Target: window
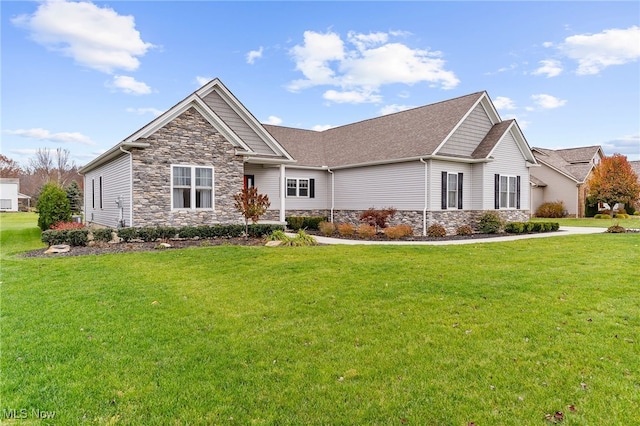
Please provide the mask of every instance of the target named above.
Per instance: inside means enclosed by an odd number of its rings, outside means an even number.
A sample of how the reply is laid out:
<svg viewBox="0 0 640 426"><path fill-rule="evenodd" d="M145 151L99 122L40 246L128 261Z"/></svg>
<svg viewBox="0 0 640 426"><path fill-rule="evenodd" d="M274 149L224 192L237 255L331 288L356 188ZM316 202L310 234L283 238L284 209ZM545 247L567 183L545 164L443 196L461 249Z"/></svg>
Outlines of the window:
<svg viewBox="0 0 640 426"><path fill-rule="evenodd" d="M495 174L495 209L505 208L520 209L520 176L515 176L501 175Z"/></svg>
<svg viewBox="0 0 640 426"><path fill-rule="evenodd" d="M209 209L213 208L213 168L209 167L183 166L172 166L172 208L177 209Z"/></svg>
<svg viewBox="0 0 640 426"><path fill-rule="evenodd" d="M3 210L10 210L12 207L12 200L10 199L0 199L0 209Z"/></svg>
<svg viewBox="0 0 640 426"><path fill-rule="evenodd" d="M286 181L286 197L302 197L315 198L315 179L309 179L287 178Z"/></svg>
<svg viewBox="0 0 640 426"><path fill-rule="evenodd" d="M444 210L450 208L454 208L463 209L463 173L449 173L443 170L442 175L442 190L441 194L442 198L441 207Z"/></svg>

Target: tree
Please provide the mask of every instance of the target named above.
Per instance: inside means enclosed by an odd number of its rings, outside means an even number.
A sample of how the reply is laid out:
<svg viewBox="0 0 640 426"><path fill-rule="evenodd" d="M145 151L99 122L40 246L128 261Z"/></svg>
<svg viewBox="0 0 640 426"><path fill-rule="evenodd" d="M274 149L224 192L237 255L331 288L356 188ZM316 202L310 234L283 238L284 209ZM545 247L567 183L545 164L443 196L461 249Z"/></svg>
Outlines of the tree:
<svg viewBox="0 0 640 426"><path fill-rule="evenodd" d="M250 218L255 224L267 210L270 205L270 202L268 196L263 194L259 194L254 186L248 188L244 188L241 192L234 195L235 204L235 208L242 214L245 219L245 235L248 235L248 223Z"/></svg>
<svg viewBox="0 0 640 426"><path fill-rule="evenodd" d="M22 170L19 164L14 160L9 158L4 155L0 154L0 177L5 178L18 178L22 174Z"/></svg>
<svg viewBox="0 0 640 426"><path fill-rule="evenodd" d="M82 209L82 194L78 183L74 180L66 187L65 191L70 204L71 214L77 214L81 213Z"/></svg>
<svg viewBox="0 0 640 426"><path fill-rule="evenodd" d="M54 182L48 182L42 189L37 205L37 210L39 215L38 220L38 225L43 232L48 229L53 225L59 222L71 222L71 211L69 201L66 193L59 185Z"/></svg>
<svg viewBox="0 0 640 426"><path fill-rule="evenodd" d="M588 182L589 190L589 201L592 203L607 203L612 209L616 203L622 203L629 204L635 201L638 197L640 193L640 185L638 182L638 177L627 160L626 156L619 154L613 154L612 156L604 157L599 164L595 167L591 176Z"/></svg>

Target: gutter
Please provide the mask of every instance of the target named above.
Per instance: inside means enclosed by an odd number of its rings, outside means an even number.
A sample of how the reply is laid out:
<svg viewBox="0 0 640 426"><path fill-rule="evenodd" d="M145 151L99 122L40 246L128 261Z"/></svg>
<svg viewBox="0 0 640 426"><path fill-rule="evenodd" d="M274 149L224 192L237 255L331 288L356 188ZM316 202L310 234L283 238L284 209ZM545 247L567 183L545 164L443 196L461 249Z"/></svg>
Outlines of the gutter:
<svg viewBox="0 0 640 426"><path fill-rule="evenodd" d="M325 166L323 166L331 175L331 196L330 217L330 222L332 223L334 222L334 218L335 196L335 177L334 173L329 167Z"/></svg>
<svg viewBox="0 0 640 426"><path fill-rule="evenodd" d="M109 160L120 154L122 148L137 148L142 149L147 148L151 145L149 143L139 142L121 142L104 153L78 170L79 174L83 175L97 167L103 164Z"/></svg>
<svg viewBox="0 0 640 426"><path fill-rule="evenodd" d="M495 160L492 158L484 158L478 159L458 157L435 155L428 155L426 156L421 156L402 158L391 160L379 160L367 162L338 166L333 167L334 170L362 167L387 164L427 160L438 160L470 164L487 163Z"/></svg>

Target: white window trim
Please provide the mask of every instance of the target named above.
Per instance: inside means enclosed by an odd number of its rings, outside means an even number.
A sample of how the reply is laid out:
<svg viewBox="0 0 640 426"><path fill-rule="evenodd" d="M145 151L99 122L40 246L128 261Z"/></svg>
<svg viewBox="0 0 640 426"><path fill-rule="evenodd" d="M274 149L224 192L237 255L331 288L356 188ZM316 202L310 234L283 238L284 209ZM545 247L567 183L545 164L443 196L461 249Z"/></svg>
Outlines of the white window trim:
<svg viewBox="0 0 640 426"><path fill-rule="evenodd" d="M290 178L288 176L285 180L285 193L287 197L310 198L310 178ZM296 195L289 195L289 181L296 181ZM306 181L307 183L306 190L308 195L300 195L300 181Z"/></svg>
<svg viewBox="0 0 640 426"><path fill-rule="evenodd" d="M215 209L215 176L214 167L210 166L187 164L171 164L170 169L170 203L171 211L211 211ZM190 168L191 178L190 196L191 200L191 207L185 208L174 208L174 167L179 167ZM211 207L203 208L196 208L196 168L205 169L210 169L212 174L211 199Z"/></svg>
<svg viewBox="0 0 640 426"><path fill-rule="evenodd" d="M517 210L517 176L513 175L505 175L501 174L500 177L499 193L499 197L500 209L507 210ZM509 190L509 183L510 179L514 179L515 182L515 186L513 194L514 198L514 203L513 207L509 206L510 195L511 193ZM502 205L502 192L503 194L502 179L503 177L507 179L507 183L506 200L507 206Z"/></svg>

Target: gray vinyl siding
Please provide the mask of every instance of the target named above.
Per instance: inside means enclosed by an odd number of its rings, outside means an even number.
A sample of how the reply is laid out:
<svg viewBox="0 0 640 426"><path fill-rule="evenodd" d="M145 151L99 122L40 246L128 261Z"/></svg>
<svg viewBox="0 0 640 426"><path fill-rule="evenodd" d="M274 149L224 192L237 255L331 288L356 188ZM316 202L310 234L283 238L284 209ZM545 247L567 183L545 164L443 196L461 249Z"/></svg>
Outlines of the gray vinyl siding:
<svg viewBox="0 0 640 426"><path fill-rule="evenodd" d="M470 156L489 131L493 124L482 106L479 103L469 115L452 135L439 152L439 154L448 154Z"/></svg>
<svg viewBox="0 0 640 426"><path fill-rule="evenodd" d="M578 212L578 185L575 181L545 165L542 165L534 170L533 175L547 184L547 186L540 189L538 192L543 194L543 198L534 204L533 212L544 202L555 202L559 200L563 202L568 214L575 216Z"/></svg>
<svg viewBox="0 0 640 426"><path fill-rule="evenodd" d="M130 158L126 153L119 157L91 171L85 175L85 187L84 191L85 217L85 222L91 222L114 228L118 227L118 220L120 211L116 204L116 199L120 196L123 202L123 216L125 220L125 226L132 226L131 219L131 177ZM103 192L102 196L103 204L100 209L100 191L99 187L100 177L102 177ZM92 179L95 183L95 209L92 205Z"/></svg>
<svg viewBox="0 0 640 426"><path fill-rule="evenodd" d="M472 172L472 168L470 164L441 161L432 161L429 176L431 183L430 187L429 210L439 211L443 209L441 207L442 197L442 177L441 173L445 171L452 174L463 173L463 210L468 210L472 209L472 183L474 179ZM447 210L456 210L458 209L450 208Z"/></svg>
<svg viewBox="0 0 640 426"><path fill-rule="evenodd" d="M512 135L509 131L497 145L492 155L495 160L486 164L483 179L484 184L483 189L483 210L494 210L494 187L495 183L494 178L495 174L515 176L521 176L521 210L529 210L530 199L529 170L526 166L525 160Z"/></svg>
<svg viewBox="0 0 640 426"><path fill-rule="evenodd" d="M329 172L318 170L297 169L288 167L284 170L286 178L307 179L315 179L315 197L286 197L285 202L285 210L321 210L330 208L331 196L331 178ZM268 195L271 204L269 210L280 210L280 171L279 167L273 167L250 164L245 164L245 175L254 175L255 185L259 193Z"/></svg>
<svg viewBox="0 0 640 426"><path fill-rule="evenodd" d="M422 210L424 206L425 182L425 165L418 161L340 170L335 170L335 210L365 210L372 207L377 208L393 207L399 210Z"/></svg>
<svg viewBox="0 0 640 426"><path fill-rule="evenodd" d="M256 152L261 154L274 155L273 151L240 116L239 116L217 92L213 91L203 99L205 102L242 140Z"/></svg>
<svg viewBox="0 0 640 426"><path fill-rule="evenodd" d="M280 200L279 187L280 171L279 167L273 167L251 164L245 164L245 175L254 175L255 186L260 194L265 194L269 197L270 205L269 210L280 210Z"/></svg>

